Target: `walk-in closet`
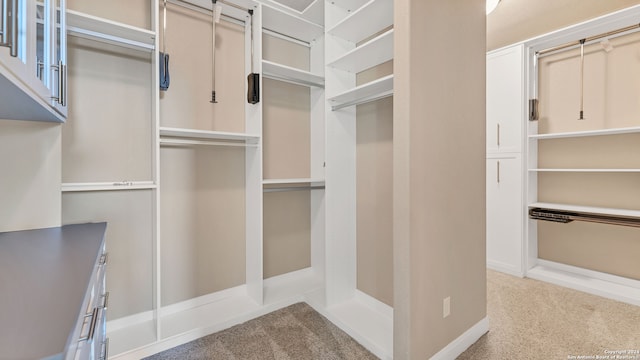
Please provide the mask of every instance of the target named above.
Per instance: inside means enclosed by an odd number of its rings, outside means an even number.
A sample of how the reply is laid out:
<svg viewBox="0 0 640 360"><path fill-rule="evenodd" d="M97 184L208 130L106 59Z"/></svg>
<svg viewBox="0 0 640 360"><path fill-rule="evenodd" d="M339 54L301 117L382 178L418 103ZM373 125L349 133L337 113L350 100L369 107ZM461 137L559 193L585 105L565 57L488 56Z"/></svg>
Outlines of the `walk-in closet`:
<svg viewBox="0 0 640 360"><path fill-rule="evenodd" d="M100 286L88 286L75 323L81 350L98 358L140 359L303 301L380 359L407 358L428 354L446 358L486 332L487 324L481 286L484 282L483 223L477 219L465 228L452 225L454 219L432 209L446 207L483 210L482 161L482 124L456 114L450 121L439 121L452 107L453 95L413 76L452 74L446 79L470 94L483 94L484 42L483 25L482 3L458 8L451 4L397 0L120 0L106 1L58 0L3 0L0 9L0 119L0 151L0 165L10 176L1 176L0 200L13 205L0 208L0 233L85 223L106 223L103 242L105 251L92 260L100 276L86 276ZM441 27L454 22L471 24L452 35L463 40L452 50L430 26ZM456 257L444 243L474 250L461 256L469 268L452 270L455 261L433 261L431 248L443 252L443 259ZM466 145L457 151L435 131L456 132L465 123L474 131L460 135ZM452 201L431 190L460 183ZM468 108L480 114L484 103L482 96L468 96ZM440 6L447 15L425 22L417 14L436 14ZM453 65L454 58L471 65L464 77ZM417 83L437 96L416 99ZM439 57L433 56L412 32L419 33ZM19 163L1 154L22 153ZM423 335L433 326L438 336ZM397 91L405 94L397 107ZM398 67L398 53L406 60ZM426 327L415 327L414 317Z"/></svg>

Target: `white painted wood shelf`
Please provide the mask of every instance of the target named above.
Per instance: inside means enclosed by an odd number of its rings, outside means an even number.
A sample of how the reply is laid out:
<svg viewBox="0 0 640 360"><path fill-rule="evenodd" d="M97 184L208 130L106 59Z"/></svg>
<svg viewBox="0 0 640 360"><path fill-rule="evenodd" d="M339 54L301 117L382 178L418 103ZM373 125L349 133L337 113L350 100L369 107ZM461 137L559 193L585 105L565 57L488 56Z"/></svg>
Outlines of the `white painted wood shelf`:
<svg viewBox="0 0 640 360"><path fill-rule="evenodd" d="M568 172L591 173L640 173L640 169L615 169L593 168L586 168L582 169L572 168L535 168L527 170L530 172Z"/></svg>
<svg viewBox="0 0 640 360"><path fill-rule="evenodd" d="M624 128L615 128L609 129L593 130L570 132L553 133L543 134L532 134L528 136L531 139L543 140L548 139L566 138L598 136L613 135L625 134L640 133L640 127L628 127Z"/></svg>
<svg viewBox="0 0 640 360"><path fill-rule="evenodd" d="M309 43L323 36L324 32L323 26L293 15L284 12L264 4L262 5L263 19L263 28L284 35Z"/></svg>
<svg viewBox="0 0 640 360"><path fill-rule="evenodd" d="M200 130L179 128L161 127L159 131L161 139L160 140L161 143L172 143L170 138L177 139L182 139L187 141L194 140L194 145L198 141L202 142L202 144L209 142L216 144L224 144L220 142L229 142L229 144L237 143L256 144L260 141L260 135L241 133Z"/></svg>
<svg viewBox="0 0 640 360"><path fill-rule="evenodd" d="M111 44L149 51L153 51L155 46L155 39L156 35L154 31L136 27L72 10L67 10L67 30L70 34L95 40L106 42Z"/></svg>
<svg viewBox="0 0 640 360"><path fill-rule="evenodd" d="M324 185L325 183L324 179L300 178L291 178L287 179L263 179L263 185L290 185L303 184L320 185Z"/></svg>
<svg viewBox="0 0 640 360"><path fill-rule="evenodd" d="M331 97L327 100L331 102L332 110L338 110L345 107L356 105L376 100L393 95L393 75L389 75L373 81L356 87Z"/></svg>
<svg viewBox="0 0 640 360"><path fill-rule="evenodd" d="M354 73L357 73L393 59L394 55L394 42L393 38L394 30L390 30L372 39L348 52L335 60L329 63L328 66Z"/></svg>
<svg viewBox="0 0 640 360"><path fill-rule="evenodd" d="M536 202L528 205L529 208L542 208L552 210L556 210L574 212L580 212L601 215L623 216L624 217L640 218L640 210L634 210L613 208L597 207L554 203Z"/></svg>
<svg viewBox="0 0 640 360"><path fill-rule="evenodd" d="M270 61L262 60L262 66L263 76L267 78L288 82L300 85L324 88L324 76L314 74L313 73L288 66L275 63Z"/></svg>
<svg viewBox="0 0 640 360"><path fill-rule="evenodd" d="M357 43L393 25L394 18L393 1L389 0L371 0L339 22L335 26L328 30L329 34L336 36L354 43Z"/></svg>

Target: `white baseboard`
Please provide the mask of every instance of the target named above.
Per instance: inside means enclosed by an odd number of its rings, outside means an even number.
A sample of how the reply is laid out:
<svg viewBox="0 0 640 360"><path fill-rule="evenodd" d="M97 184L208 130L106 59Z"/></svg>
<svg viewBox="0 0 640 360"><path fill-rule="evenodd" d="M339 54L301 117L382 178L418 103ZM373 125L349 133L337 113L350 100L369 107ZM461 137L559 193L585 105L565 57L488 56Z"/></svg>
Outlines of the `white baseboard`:
<svg viewBox="0 0 640 360"><path fill-rule="evenodd" d="M557 285L619 301L638 306L640 306L640 281L567 265L539 259L538 265L527 271L526 277L547 282Z"/></svg>
<svg viewBox="0 0 640 360"><path fill-rule="evenodd" d="M526 275L523 270L512 265L492 260L488 259L486 264L487 268L493 270L511 275L522 278Z"/></svg>
<svg viewBox="0 0 640 360"><path fill-rule="evenodd" d="M489 321L487 317L485 317L444 348L430 358L432 360L448 360L455 359L477 341L482 336L489 331Z"/></svg>
<svg viewBox="0 0 640 360"><path fill-rule="evenodd" d="M353 298L338 304L333 305L329 307L317 306L311 302L307 302L317 311L328 319L335 325L346 333L372 353L383 360L391 360L393 357L393 309L387 305L366 294L356 290Z"/></svg>

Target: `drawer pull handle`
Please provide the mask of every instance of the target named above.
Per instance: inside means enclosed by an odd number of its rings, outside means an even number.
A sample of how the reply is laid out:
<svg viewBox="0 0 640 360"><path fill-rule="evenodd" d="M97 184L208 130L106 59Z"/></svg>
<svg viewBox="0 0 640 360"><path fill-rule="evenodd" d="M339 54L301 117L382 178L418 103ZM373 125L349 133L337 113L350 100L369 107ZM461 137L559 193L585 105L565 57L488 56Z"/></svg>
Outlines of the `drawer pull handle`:
<svg viewBox="0 0 640 360"><path fill-rule="evenodd" d="M88 335L80 338L79 341L88 341L92 340L95 334L95 332L98 320L99 312L99 308L94 308L92 314L88 314L84 317L88 317L90 316L91 318Z"/></svg>
<svg viewBox="0 0 640 360"><path fill-rule="evenodd" d="M101 358L99 359L103 360L107 360L108 359L109 349L109 338L106 338L104 342L103 343L103 354Z"/></svg>

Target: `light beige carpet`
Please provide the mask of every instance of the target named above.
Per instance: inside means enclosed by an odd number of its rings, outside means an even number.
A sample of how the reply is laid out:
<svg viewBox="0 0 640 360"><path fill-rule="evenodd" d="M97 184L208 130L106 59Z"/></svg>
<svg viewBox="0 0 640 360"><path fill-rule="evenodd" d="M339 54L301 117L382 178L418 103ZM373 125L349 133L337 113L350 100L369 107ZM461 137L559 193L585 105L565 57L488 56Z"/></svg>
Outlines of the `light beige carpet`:
<svg viewBox="0 0 640 360"><path fill-rule="evenodd" d="M167 360L171 359L192 360L212 359L237 360L337 360L347 359L362 360L378 359L350 337L305 303L298 303L225 330L146 358L146 360Z"/></svg>
<svg viewBox="0 0 640 360"><path fill-rule="evenodd" d="M522 279L489 270L487 277L488 314L491 330L458 358L463 360L500 359L536 360L545 359L596 359L598 355L603 359L627 359L640 360L640 307L633 306L531 279Z"/></svg>

